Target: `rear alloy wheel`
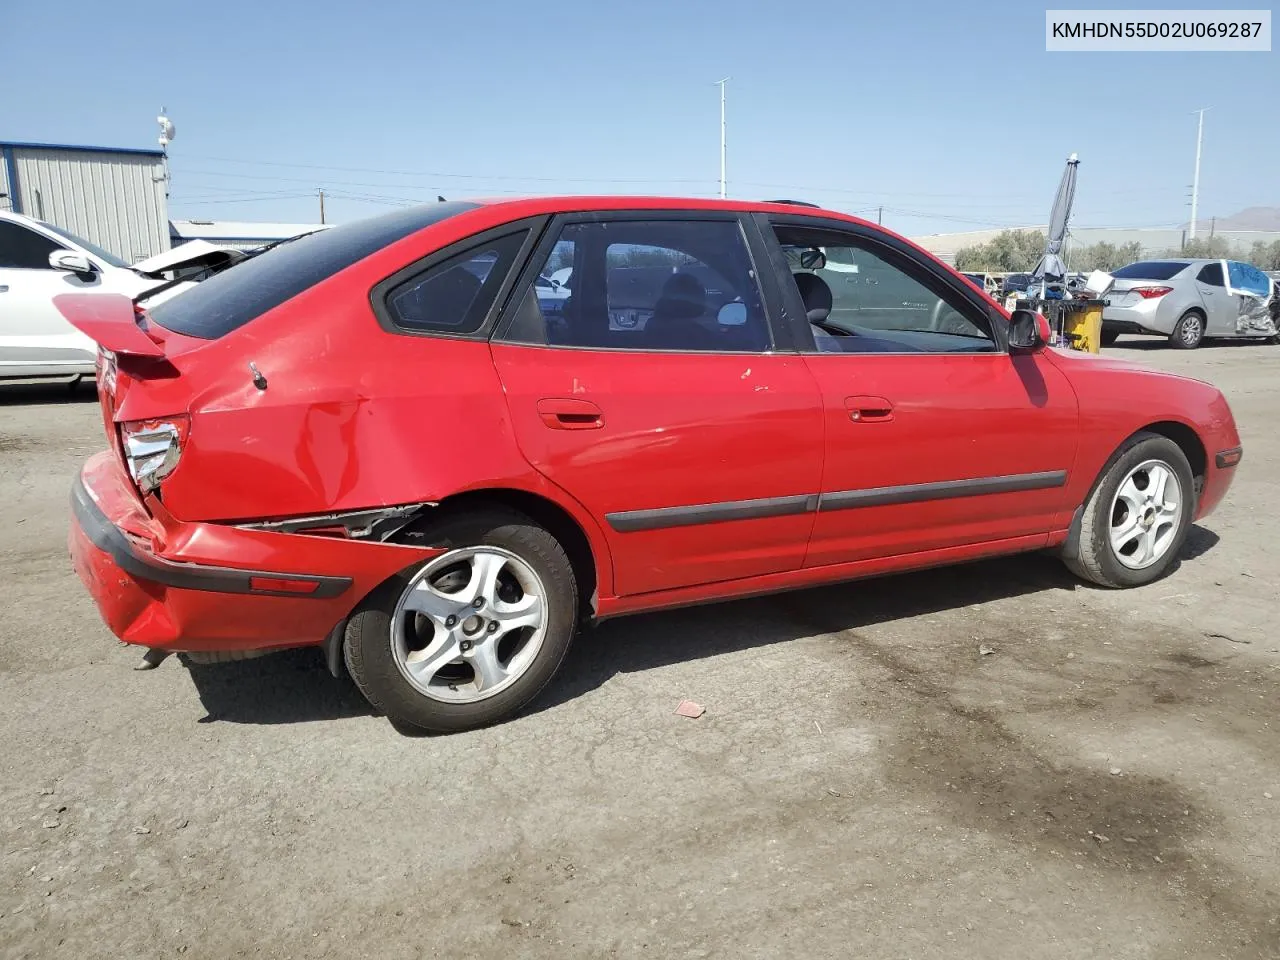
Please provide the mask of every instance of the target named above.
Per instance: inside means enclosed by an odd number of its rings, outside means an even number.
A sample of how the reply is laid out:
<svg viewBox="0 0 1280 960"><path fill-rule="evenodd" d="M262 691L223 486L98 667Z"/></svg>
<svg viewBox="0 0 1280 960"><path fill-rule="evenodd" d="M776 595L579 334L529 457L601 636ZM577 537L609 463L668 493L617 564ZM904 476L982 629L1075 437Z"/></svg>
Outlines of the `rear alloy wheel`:
<svg viewBox="0 0 1280 960"><path fill-rule="evenodd" d="M509 717L535 697L556 672L572 641L577 611L576 585L569 559L553 536L518 513L496 510L452 519L427 532L428 542L449 548L446 552L384 586L350 619L345 640L346 665L354 680L373 705L401 724L435 732L456 731L486 725Z"/></svg>
<svg viewBox="0 0 1280 960"><path fill-rule="evenodd" d="M1180 349L1195 349L1201 345L1205 330L1205 320L1203 315L1195 310L1191 310L1182 316L1171 335L1170 340L1173 345Z"/></svg>
<svg viewBox="0 0 1280 960"><path fill-rule="evenodd" d="M1170 439L1156 434L1140 433L1134 436L1112 461L1082 509L1078 534L1069 539L1062 556L1070 569L1080 577L1107 587L1132 587L1149 583L1163 576L1173 564L1190 527L1195 509L1195 487L1191 468L1181 448Z"/></svg>

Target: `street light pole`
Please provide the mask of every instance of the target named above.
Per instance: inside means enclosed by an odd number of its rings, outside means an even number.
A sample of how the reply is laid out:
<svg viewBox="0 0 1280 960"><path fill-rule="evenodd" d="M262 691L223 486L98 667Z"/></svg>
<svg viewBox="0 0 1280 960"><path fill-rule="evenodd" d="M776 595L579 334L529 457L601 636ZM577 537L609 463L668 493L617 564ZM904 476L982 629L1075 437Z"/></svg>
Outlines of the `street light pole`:
<svg viewBox="0 0 1280 960"><path fill-rule="evenodd" d="M720 195L721 200L727 197L726 181L726 135L725 98L725 85L731 77L726 77L716 82L720 88Z"/></svg>
<svg viewBox="0 0 1280 960"><path fill-rule="evenodd" d="M1194 240L1196 235L1198 210L1198 196L1200 175L1203 129L1203 117L1206 107L1197 111L1199 117L1195 164L1192 189L1190 222L1188 234L1188 239Z"/></svg>

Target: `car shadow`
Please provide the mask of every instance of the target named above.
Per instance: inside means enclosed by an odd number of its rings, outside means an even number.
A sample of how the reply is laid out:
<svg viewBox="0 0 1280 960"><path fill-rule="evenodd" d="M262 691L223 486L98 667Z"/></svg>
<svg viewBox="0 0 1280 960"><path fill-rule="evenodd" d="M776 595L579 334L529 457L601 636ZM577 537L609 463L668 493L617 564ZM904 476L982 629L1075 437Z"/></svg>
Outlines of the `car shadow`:
<svg viewBox="0 0 1280 960"><path fill-rule="evenodd" d="M376 712L360 693L348 677L334 678L328 671L318 648L301 648L252 659L213 664L197 663L180 654L178 658L186 668L206 713L199 723L227 722L251 724L299 723L373 716Z"/></svg>
<svg viewBox="0 0 1280 960"><path fill-rule="evenodd" d="M853 581L770 596L608 621L579 638L553 684L527 712L538 712L584 695L618 674L637 672L796 639L814 634L838 632L1058 589L1096 589L1072 576L1055 556L1039 552L867 580ZM1205 528L1193 524L1174 569L1211 551L1221 538Z"/></svg>
<svg viewBox="0 0 1280 960"><path fill-rule="evenodd" d="M584 696L616 676L788 642L819 633L842 631L1058 589L1091 589L1069 574L1058 559L1048 554L1027 554L916 572L607 621L580 634L555 680L522 715L548 710ZM318 648L304 648L252 659L218 664L200 664L180 655L208 715L199 721L257 724L298 723L378 715L346 676L336 680L328 671ZM1194 561L1219 543L1216 533L1193 525L1178 562ZM424 732L393 723L404 736L421 736Z"/></svg>
<svg viewBox="0 0 1280 960"><path fill-rule="evenodd" d="M1132 350L1138 352L1176 350L1165 337L1147 337L1139 339L1126 338L1104 348L1104 352ZM1222 339L1206 338L1198 349L1239 348L1262 345L1265 341L1261 338L1252 338L1248 339L1230 338Z"/></svg>
<svg viewBox="0 0 1280 960"><path fill-rule="evenodd" d="M1184 562L1193 561L1204 555L1217 546L1221 539L1218 534L1197 524L1193 524L1189 529L1174 570Z"/></svg>
<svg viewBox="0 0 1280 960"><path fill-rule="evenodd" d="M553 684L527 712L537 712L583 696L619 674L641 672L690 660L713 657L824 633L856 629L997 600L1079 585L1055 557L1033 554L832 585L762 597L637 616L606 622L580 636Z"/></svg>

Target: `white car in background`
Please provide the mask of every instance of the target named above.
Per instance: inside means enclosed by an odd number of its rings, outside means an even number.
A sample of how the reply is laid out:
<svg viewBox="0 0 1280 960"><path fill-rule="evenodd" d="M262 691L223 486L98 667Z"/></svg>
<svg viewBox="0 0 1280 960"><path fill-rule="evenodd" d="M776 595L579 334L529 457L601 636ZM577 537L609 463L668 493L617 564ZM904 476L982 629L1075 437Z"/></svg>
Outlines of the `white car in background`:
<svg viewBox="0 0 1280 960"><path fill-rule="evenodd" d="M131 266L92 244L49 224L17 214L0 211L0 382L48 378L76 379L94 374L97 344L69 324L53 304L54 296L65 293L98 292L121 293L135 300L152 291L143 301L152 304L171 298L191 287L202 274L224 268L246 256L240 251L222 249L202 241L194 241ZM164 273L175 272L181 279L165 279Z"/></svg>

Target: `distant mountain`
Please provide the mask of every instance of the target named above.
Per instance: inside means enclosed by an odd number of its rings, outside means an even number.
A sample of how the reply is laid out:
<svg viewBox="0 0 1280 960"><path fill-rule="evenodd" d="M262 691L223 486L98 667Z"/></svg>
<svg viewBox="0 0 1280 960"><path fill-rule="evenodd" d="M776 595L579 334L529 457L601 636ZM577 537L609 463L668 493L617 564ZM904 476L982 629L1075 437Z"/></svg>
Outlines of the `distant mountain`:
<svg viewBox="0 0 1280 960"><path fill-rule="evenodd" d="M1230 216L1217 218L1212 227L1218 230L1259 231L1280 231L1280 207L1265 207L1259 206L1247 208ZM1197 233L1207 233L1211 226L1211 220L1201 218L1198 224ZM1184 224L1183 229L1187 228L1190 224Z"/></svg>

